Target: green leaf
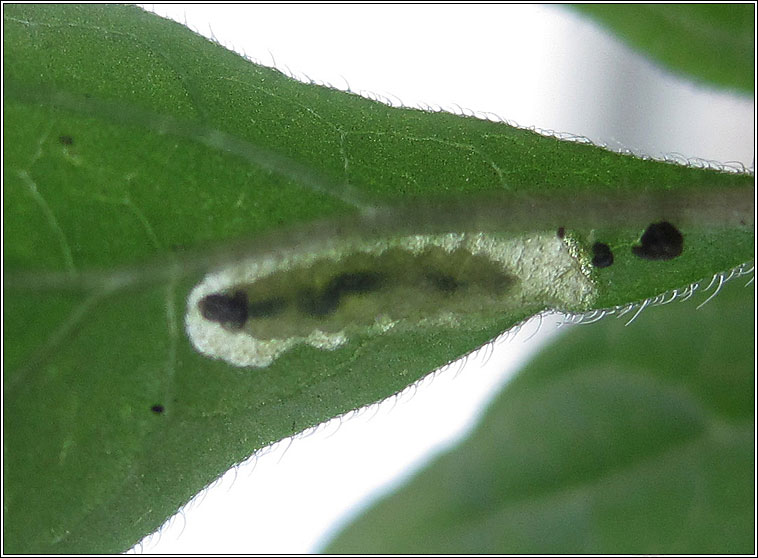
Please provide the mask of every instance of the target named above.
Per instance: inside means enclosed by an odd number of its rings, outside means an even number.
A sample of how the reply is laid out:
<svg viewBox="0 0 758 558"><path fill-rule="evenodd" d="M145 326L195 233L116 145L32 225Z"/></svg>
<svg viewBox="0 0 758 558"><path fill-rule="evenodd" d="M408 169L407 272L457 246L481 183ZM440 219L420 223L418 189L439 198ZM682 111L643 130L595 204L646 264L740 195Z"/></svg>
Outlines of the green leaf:
<svg viewBox="0 0 758 558"><path fill-rule="evenodd" d="M126 549L155 528L207 483L259 448L339 414L394 394L438 366L472 350L547 304L539 299L499 314L465 317L458 328L435 324L356 335L338 350L326 351L298 344L264 368L240 368L199 354L184 333L188 294L209 270L235 262L293 250L308 251L336 238L489 229L508 236L537 232L552 235L563 225L583 252L599 237L617 252L614 267L589 272L597 296L574 302L578 310L623 304L679 287L752 258L752 177L635 159L578 143L562 142L499 123L386 106L357 96L294 81L273 70L254 65L175 24L126 6L8 5L4 11L4 323L5 550L9 552L114 552ZM671 262L640 261L630 250L652 219L675 218L686 238L686 252Z"/></svg>
<svg viewBox="0 0 758 558"><path fill-rule="evenodd" d="M608 27L621 38L666 67L706 82L746 92L754 91L755 49L754 45L755 29L755 4L719 4L577 4L575 8Z"/></svg>
<svg viewBox="0 0 758 558"><path fill-rule="evenodd" d="M470 437L346 527L325 548L326 553L433 554L482 553L523 554L714 554L751 553L754 545L754 349L754 292L734 280L712 301L697 311L695 301L647 310L629 328L619 319L575 328L541 354L507 385Z"/></svg>

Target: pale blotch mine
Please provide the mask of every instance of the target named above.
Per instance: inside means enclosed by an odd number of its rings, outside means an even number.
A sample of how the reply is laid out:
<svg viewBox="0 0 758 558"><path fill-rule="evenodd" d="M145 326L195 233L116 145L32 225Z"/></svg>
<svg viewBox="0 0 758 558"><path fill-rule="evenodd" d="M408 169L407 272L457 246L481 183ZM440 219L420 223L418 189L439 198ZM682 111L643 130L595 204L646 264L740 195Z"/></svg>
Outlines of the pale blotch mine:
<svg viewBox="0 0 758 558"><path fill-rule="evenodd" d="M204 319L198 308L198 302L207 295L223 292L256 281L273 273L308 266L319 260L331 260L337 264L343 256L359 252L376 256L391 248L399 248L418 255L428 248L437 247L451 253L461 248L475 255L480 255L501 266L505 272L518 278L514 291L508 293L516 305L537 303L567 311L580 311L588 309L596 296L589 257L577 243L569 238L560 239L553 233L536 234L525 237L510 237L484 233L451 233L439 235L415 235L373 240L357 239L333 240L321 243L319 250L288 251L238 262L208 274L189 294L185 319L186 331L194 347L203 355L241 367L266 367L284 352L302 343L323 350L335 350L347 343L351 334L379 335L398 326L429 325L456 327L461 317L441 308L439 313L416 324L408 324L379 315L370 327L363 326L351 332L349 327L331 335L315 328L308 336L279 339L256 339L246 330L232 331L215 322Z"/></svg>

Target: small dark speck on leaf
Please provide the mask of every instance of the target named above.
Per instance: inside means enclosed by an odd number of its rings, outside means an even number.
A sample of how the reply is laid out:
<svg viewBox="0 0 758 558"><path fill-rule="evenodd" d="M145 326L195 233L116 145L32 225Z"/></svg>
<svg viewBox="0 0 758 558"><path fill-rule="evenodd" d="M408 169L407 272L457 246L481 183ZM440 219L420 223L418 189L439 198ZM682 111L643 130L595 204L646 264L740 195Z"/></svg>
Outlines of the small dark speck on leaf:
<svg viewBox="0 0 758 558"><path fill-rule="evenodd" d="M557 232L557 236L559 239L563 239L565 236L565 228L561 226L561 227L558 228Z"/></svg>
<svg viewBox="0 0 758 558"><path fill-rule="evenodd" d="M604 268L612 265L614 259L613 254L609 246L604 243L597 242L593 244L592 249L593 254L592 265L598 268Z"/></svg>
<svg viewBox="0 0 758 558"><path fill-rule="evenodd" d="M62 135L58 138L60 142L60 143L64 145L72 145L73 143L73 138L69 135Z"/></svg>
<svg viewBox="0 0 758 558"><path fill-rule="evenodd" d="M643 259L663 261L675 258L681 254L683 250L683 237L681 233L675 226L670 223L663 221L663 222L651 224L645 231L641 237L640 244L632 247L632 253Z"/></svg>
<svg viewBox="0 0 758 558"><path fill-rule="evenodd" d="M155 413L158 414L162 414L164 411L164 406L159 404L158 404L151 406L151 410Z"/></svg>

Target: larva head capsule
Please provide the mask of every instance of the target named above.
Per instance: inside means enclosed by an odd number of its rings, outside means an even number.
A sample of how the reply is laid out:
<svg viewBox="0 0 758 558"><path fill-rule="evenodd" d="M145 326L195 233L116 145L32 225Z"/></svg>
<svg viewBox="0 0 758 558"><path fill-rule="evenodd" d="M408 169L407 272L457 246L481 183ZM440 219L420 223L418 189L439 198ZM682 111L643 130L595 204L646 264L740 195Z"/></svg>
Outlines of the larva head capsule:
<svg viewBox="0 0 758 558"><path fill-rule="evenodd" d="M236 291L232 295L222 294L210 294L201 299L198 303L198 307L203 317L207 320L229 326L234 329L240 329L244 325L248 318L248 302L247 295L242 291Z"/></svg>

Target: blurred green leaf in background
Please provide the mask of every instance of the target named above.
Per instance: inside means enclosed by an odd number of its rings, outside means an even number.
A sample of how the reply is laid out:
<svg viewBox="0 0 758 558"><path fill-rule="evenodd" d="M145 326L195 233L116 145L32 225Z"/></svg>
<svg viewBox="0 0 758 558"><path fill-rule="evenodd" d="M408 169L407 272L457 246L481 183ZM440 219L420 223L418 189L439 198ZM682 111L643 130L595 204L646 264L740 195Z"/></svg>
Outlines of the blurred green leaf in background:
<svg viewBox="0 0 758 558"><path fill-rule="evenodd" d="M754 91L755 53L755 5L751 3L733 4L606 4L594 3L590 4L577 4L575 8L606 26L633 47L646 54L666 68L685 75L702 83L729 88L748 93Z"/></svg>
<svg viewBox="0 0 758 558"><path fill-rule="evenodd" d="M754 251L752 196L753 176L685 167L613 153L584 143L566 142L502 124L448 114L393 108L355 95L295 81L274 70L255 65L175 24L128 6L82 5L4 5L4 179L4 551L14 553L117 552L131 547L221 473L260 448L340 414L395 394L433 369L471 351L545 306L528 304L496 319L472 317L458 328L430 327L356 337L336 352L296 346L270 366L253 372L199 355L185 338L183 322L187 293L207 271L244 257L261 256L356 229L367 236L376 223L376 208L397 208L384 226L390 231L438 228L453 211L414 215L413 208L461 207L488 209L490 198L509 208L533 202L532 209L512 216L526 231L556 231L561 224L550 218L561 196L587 200L594 217L606 199L626 199L624 224L565 215L578 244L586 249L599 237L618 253L614 267L591 272L599 293L592 309L629 304L749 261ZM676 197L688 250L669 264L640 261L629 250L659 208L629 209L652 196ZM707 421L695 412L685 434L709 429ZM634 446L610 460L637 456ZM594 473L584 464L566 475ZM623 378L621 365L607 381ZM603 398L596 385L583 388ZM651 398L666 402L666 393Z"/></svg>
<svg viewBox="0 0 758 558"><path fill-rule="evenodd" d="M745 289L744 279L728 283L717 297L697 311L695 300L647 310L628 328L623 320L609 318L597 325L579 326L546 349L512 380L489 409L474 433L458 447L438 459L394 494L379 502L337 536L324 550L329 553L434 554L480 553L533 554L751 554L754 546L755 353L747 350L755 341L753 288Z"/></svg>

